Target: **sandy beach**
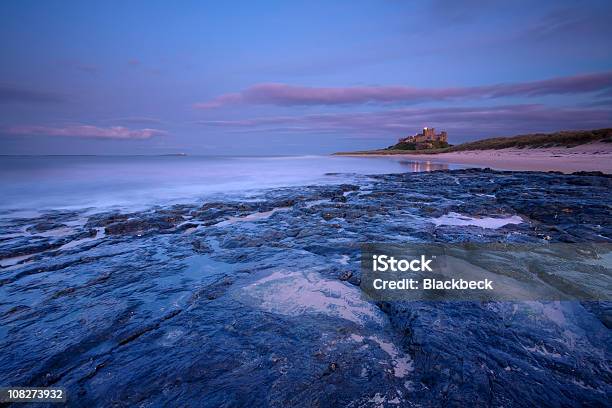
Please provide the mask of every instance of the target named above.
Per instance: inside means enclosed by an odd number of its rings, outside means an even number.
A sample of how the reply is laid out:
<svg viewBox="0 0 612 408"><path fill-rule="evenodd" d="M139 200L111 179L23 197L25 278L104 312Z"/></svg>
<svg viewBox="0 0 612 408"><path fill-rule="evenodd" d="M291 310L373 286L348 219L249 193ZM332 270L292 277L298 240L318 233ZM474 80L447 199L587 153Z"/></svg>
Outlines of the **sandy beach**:
<svg viewBox="0 0 612 408"><path fill-rule="evenodd" d="M570 173L578 171L600 171L608 174L612 173L612 144L599 142L577 146L572 148L562 147L522 149L478 150L425 155L405 154L394 154L393 157L399 157L413 160L444 163L469 164L505 170L552 171L560 171L566 173ZM373 154L357 154L353 156L373 156Z"/></svg>

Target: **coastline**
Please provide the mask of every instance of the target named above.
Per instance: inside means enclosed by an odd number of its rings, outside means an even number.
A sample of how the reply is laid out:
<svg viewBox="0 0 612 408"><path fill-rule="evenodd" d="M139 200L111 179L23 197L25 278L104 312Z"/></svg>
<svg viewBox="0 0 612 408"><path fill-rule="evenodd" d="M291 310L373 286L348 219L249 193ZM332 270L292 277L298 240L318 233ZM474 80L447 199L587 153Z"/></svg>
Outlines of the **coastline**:
<svg viewBox="0 0 612 408"><path fill-rule="evenodd" d="M374 151L370 152L340 153L335 155L354 157L389 157L407 159L418 161L474 165L481 167L489 167L500 170L533 171L559 171L565 173L571 173L579 171L600 171L608 174L612 174L612 144L608 143L598 142L569 147L527 148L521 149L513 148L494 150L471 150L443 153L415 153L386 153Z"/></svg>
<svg viewBox="0 0 612 408"><path fill-rule="evenodd" d="M480 391L492 374L499 379L496 401L530 400L541 406L588 401L594 406L605 406L606 379L594 374L608 369L601 357L609 344L606 309L596 303L535 301L499 302L388 302L383 306L362 297L361 243L387 236L392 243L456 242L530 244L609 242L612 233L608 224L611 178L599 175L507 172L479 169L459 169L430 172L379 174L336 184L271 188L237 199L203 199L198 202L151 207L143 210L49 210L39 214L5 219L0 251L3 298L0 314L11 335L3 337L0 376L1 383L53 385L58 377L69 395L80 395L103 406L146 402L152 406L167 406L169 399L182 406L212 394L212 403L247 399L250 405L266 404L265 393L275 392L275 406L327 405L332 406L369 406L374 394L398 406L425 405L450 397L463 406L483 405ZM463 374L482 382L478 389L464 385ZM528 278L541 279L542 273L521 267ZM305 393L295 394L296 383L309 385ZM448 375L436 377L441 370L431 360L448 369ZM329 393L331 380L343 392ZM572 370L564 369L576 360L584 362ZM149 367L166 366L161 376ZM245 384L262 390L253 396ZM57 339L62 330L69 330L71 335ZM121 384L134 384L133 389L124 391ZM588 379L589 389L575 382ZM244 360L256 362L245 369ZM543 388L552 392L539 398ZM161 383L168 393L158 392ZM222 387L224 395L213 394Z"/></svg>

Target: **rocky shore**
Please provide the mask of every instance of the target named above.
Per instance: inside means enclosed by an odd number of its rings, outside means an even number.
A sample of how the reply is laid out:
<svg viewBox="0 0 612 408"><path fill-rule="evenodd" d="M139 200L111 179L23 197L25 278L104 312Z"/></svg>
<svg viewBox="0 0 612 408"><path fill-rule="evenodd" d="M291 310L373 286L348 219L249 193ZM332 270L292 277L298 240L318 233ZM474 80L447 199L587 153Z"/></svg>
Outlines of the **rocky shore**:
<svg viewBox="0 0 612 408"><path fill-rule="evenodd" d="M0 385L65 386L72 406L211 406L491 406L606 406L612 390L611 350L612 306L605 302L369 302L360 295L360 242L497 242L530 243L612 241L612 176L600 173L510 172L471 169L357 177L349 184L272 189L243 199L159 207L140 212L54 211L19 217L8 211L0 215Z"/></svg>

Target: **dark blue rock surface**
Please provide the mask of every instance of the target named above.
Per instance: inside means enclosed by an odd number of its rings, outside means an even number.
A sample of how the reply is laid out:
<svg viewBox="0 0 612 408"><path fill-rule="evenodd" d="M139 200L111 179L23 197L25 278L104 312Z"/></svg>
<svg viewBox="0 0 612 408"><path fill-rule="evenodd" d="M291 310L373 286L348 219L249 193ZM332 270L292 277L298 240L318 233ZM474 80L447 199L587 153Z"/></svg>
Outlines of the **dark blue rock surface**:
<svg viewBox="0 0 612 408"><path fill-rule="evenodd" d="M68 390L69 406L170 406L193 407L272 406L374 407L417 406L608 406L612 390L610 304L599 302L415 302L371 303L359 294L359 244L363 242L535 242L611 242L612 178L599 174L564 175L556 173L459 170L355 178L354 184L273 189L240 201L205 202L200 205L180 205L137 212L54 211L26 218L3 217L0 226L0 385L63 386ZM482 224L488 218L510 220L503 226ZM454 225L456 216L477 221L472 225Z"/></svg>

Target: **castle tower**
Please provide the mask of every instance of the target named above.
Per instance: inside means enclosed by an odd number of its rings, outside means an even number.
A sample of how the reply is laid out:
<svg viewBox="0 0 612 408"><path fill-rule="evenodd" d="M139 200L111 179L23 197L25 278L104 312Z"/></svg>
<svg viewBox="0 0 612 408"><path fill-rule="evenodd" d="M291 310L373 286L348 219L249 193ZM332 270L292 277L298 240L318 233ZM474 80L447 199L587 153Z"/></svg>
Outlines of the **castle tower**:
<svg viewBox="0 0 612 408"><path fill-rule="evenodd" d="M425 127L423 130L423 135L425 140L435 139L435 128L431 128Z"/></svg>

